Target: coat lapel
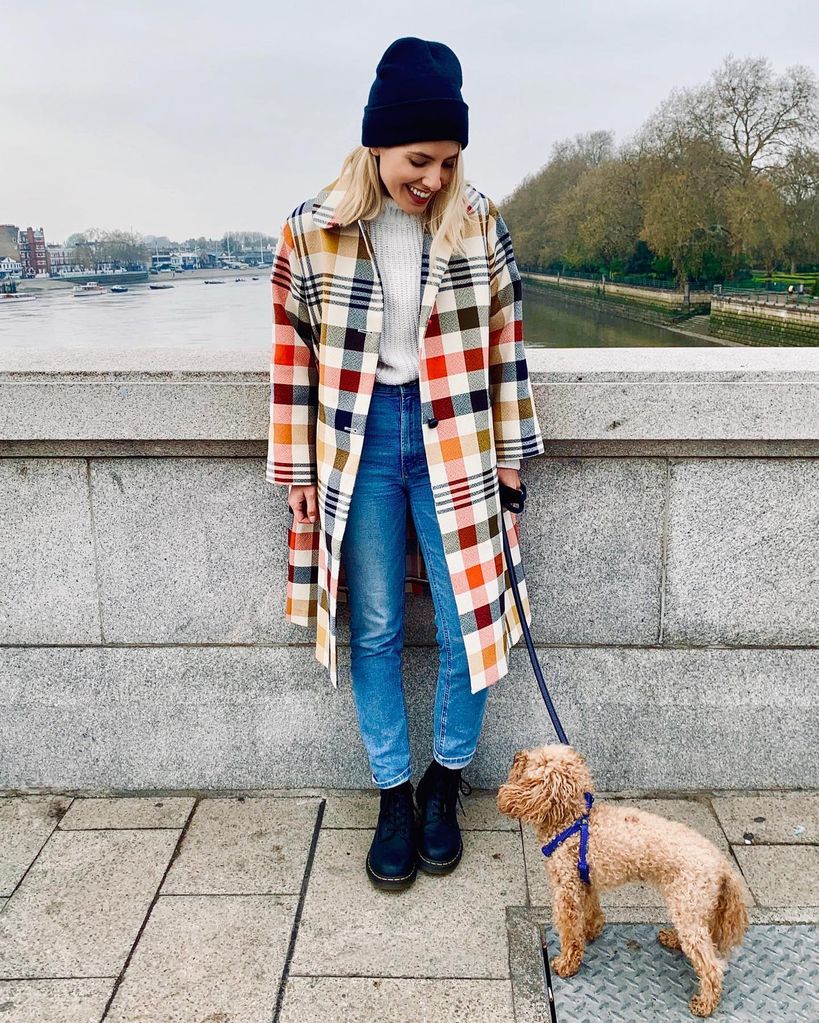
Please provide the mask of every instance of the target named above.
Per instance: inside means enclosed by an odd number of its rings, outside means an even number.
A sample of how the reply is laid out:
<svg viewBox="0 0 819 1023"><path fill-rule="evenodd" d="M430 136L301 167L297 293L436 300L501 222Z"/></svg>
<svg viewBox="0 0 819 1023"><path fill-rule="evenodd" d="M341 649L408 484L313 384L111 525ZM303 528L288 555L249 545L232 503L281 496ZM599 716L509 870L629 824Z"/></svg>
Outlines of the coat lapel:
<svg viewBox="0 0 819 1023"><path fill-rule="evenodd" d="M423 358L423 343L427 325L452 253L452 245L447 242L440 242L434 260L430 261L431 236L425 231L423 237L423 246L420 288L421 296L418 328L419 358ZM346 194L346 189L339 184L340 179L335 179L317 194L311 208L313 222L323 229L330 229L339 226L334 217L336 209ZM359 222L366 242L370 260L375 264L367 222ZM374 277L380 282L376 266Z"/></svg>

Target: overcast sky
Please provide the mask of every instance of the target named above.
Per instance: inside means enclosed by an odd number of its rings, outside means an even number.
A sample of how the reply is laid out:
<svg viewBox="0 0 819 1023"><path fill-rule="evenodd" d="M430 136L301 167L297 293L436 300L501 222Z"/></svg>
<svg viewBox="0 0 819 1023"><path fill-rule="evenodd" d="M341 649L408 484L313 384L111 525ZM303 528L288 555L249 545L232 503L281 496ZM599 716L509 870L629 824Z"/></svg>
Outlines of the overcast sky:
<svg viewBox="0 0 819 1023"><path fill-rule="evenodd" d="M631 135L673 87L702 84L727 55L768 57L778 72L795 62L819 69L819 22L816 0L707 0L675 4L635 0L577 0L569 5L541 0L451 2L351 0L341 3L269 0L103 0L37 0L27 3L12 1L0 12L0 222L45 228L47 241L64 241L68 234L91 227L167 235L176 240L234 230L258 230L275 234L293 208L335 177L345 154L360 141L362 113L380 56L395 37L413 35L446 43L460 58L464 75L463 96L469 107L469 144L464 153L465 176L498 203L527 175L545 164L554 141L596 128L613 130L618 143Z"/></svg>

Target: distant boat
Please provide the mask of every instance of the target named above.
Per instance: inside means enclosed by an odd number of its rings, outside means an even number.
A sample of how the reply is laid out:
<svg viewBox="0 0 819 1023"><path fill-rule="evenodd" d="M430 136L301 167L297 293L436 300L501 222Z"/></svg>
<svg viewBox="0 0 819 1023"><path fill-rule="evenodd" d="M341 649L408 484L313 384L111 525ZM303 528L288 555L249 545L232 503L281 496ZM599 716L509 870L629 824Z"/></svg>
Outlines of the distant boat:
<svg viewBox="0 0 819 1023"><path fill-rule="evenodd" d="M34 295L9 292L4 292L0 294L0 306L4 306L9 307L21 303L36 300L38 296Z"/></svg>
<svg viewBox="0 0 819 1023"><path fill-rule="evenodd" d="M106 294L106 289L96 282L91 281L82 285L78 285L73 288L73 293L75 297L83 297L89 295Z"/></svg>
<svg viewBox="0 0 819 1023"><path fill-rule="evenodd" d="M116 285L111 287L110 291L117 294L124 293L128 291L128 287L120 285Z"/></svg>
<svg viewBox="0 0 819 1023"><path fill-rule="evenodd" d="M260 278L256 276L250 278L255 281L259 280Z"/></svg>
<svg viewBox="0 0 819 1023"><path fill-rule="evenodd" d="M224 280L211 279L207 279L202 283L207 284L221 284L225 283Z"/></svg>
<svg viewBox="0 0 819 1023"><path fill-rule="evenodd" d="M151 283L153 284L149 284L149 289L154 290L164 290L169 289L174 287L174 285L166 283L158 284L160 283L155 284Z"/></svg>

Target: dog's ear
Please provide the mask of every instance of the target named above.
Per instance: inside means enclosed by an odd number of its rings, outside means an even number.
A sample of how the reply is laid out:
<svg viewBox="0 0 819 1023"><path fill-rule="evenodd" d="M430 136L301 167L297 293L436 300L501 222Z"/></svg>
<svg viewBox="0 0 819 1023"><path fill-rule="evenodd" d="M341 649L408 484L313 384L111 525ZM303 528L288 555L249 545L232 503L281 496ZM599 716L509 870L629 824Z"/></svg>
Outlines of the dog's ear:
<svg viewBox="0 0 819 1023"><path fill-rule="evenodd" d="M530 760L530 772L534 775L532 787L532 809L542 824L554 824L576 816L584 802L583 791L591 786L591 777L581 755L573 748L561 744L544 748L540 754L540 763L536 764Z"/></svg>
<svg viewBox="0 0 819 1023"><path fill-rule="evenodd" d="M571 766L564 761L552 761L543 766L540 781L541 779L542 799L554 808L566 807L574 803L580 793L577 776Z"/></svg>

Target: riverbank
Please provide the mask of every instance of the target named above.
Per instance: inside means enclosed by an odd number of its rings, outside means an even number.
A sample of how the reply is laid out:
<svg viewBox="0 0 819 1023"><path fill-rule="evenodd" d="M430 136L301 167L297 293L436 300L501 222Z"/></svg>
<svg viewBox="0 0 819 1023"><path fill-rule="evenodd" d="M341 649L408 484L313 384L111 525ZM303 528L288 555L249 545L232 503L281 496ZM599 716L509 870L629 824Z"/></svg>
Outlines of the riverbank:
<svg viewBox="0 0 819 1023"><path fill-rule="evenodd" d="M605 313L628 320L654 324L681 335L702 340L703 344L726 346L756 346L769 347L802 346L819 347L819 304L807 298L803 304L789 304L785 295L750 294L713 295L709 292L692 292L685 303L682 292L669 289L654 289L526 272L521 275L526 283L561 303Z"/></svg>
<svg viewBox="0 0 819 1023"><path fill-rule="evenodd" d="M264 267L257 269L252 268L241 270L220 268L216 269L204 269L178 272L172 271L149 276L138 284L174 282L185 280L223 279L228 280L239 278L248 279L265 275L269 277L270 267ZM39 278L31 280L20 280L16 282L18 292L43 292L71 290L79 281L72 279ZM120 283L132 286L128 280L121 281L128 275L112 275L102 283L107 287ZM87 278L94 278L94 274L89 274Z"/></svg>
<svg viewBox="0 0 819 1023"><path fill-rule="evenodd" d="M811 304L790 305L756 296L729 295L721 297L714 296L711 307L710 326L714 336L736 344L762 346L800 346L819 347L819 304L814 299Z"/></svg>
<svg viewBox="0 0 819 1023"><path fill-rule="evenodd" d="M624 323L641 324L689 339L701 346L733 347L742 343L714 336L710 332L707 302L703 300L709 293L693 292L691 305L684 307L682 292L666 289L633 288L623 285L606 285L604 290L599 282L554 277L522 271L524 285L531 288L530 297L540 296L551 305L556 304L570 310L581 311L596 322L601 316ZM530 316L532 308L531 301L528 308Z"/></svg>

